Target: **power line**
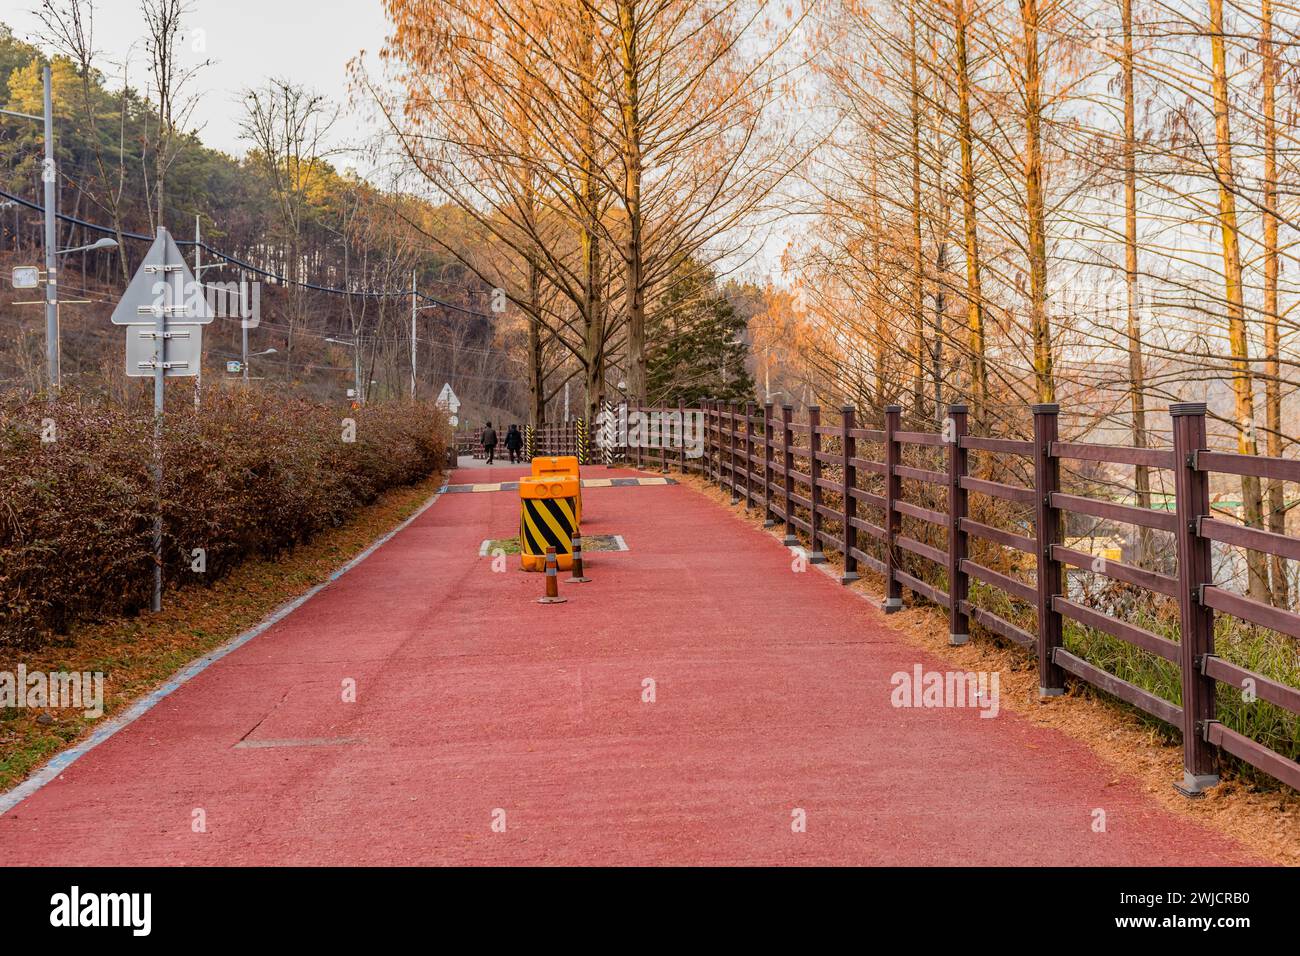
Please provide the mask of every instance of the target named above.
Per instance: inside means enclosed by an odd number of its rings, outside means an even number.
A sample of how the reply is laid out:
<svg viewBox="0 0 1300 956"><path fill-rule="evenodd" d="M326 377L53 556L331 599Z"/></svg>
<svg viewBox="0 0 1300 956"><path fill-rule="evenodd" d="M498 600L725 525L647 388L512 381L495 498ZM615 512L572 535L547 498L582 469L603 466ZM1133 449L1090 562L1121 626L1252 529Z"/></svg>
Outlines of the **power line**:
<svg viewBox="0 0 1300 956"><path fill-rule="evenodd" d="M394 298L411 296L412 292L410 288L393 291L365 290L350 290L299 281L295 282L261 267L229 255L204 243L173 237L178 246L196 247L228 263L258 275L275 280L280 285L295 285L315 292L366 298ZM156 237L138 233L118 230L63 213L56 213L56 217L63 221L108 235L152 243ZM416 290L415 295L424 301L469 315L492 320L492 315L463 307ZM36 211L44 213L44 206L0 188L0 196ZM445 280L436 280L445 284Z"/></svg>

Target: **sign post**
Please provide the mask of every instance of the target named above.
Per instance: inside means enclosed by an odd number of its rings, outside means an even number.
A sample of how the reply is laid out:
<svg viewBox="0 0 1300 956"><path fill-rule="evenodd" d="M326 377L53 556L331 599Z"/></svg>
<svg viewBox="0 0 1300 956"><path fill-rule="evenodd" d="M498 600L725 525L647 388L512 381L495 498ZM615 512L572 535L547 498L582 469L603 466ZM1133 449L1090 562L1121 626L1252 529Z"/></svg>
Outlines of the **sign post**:
<svg viewBox="0 0 1300 956"><path fill-rule="evenodd" d="M173 239L161 226L154 242L115 309L111 320L115 325L126 325L126 374L130 377L154 377L154 461L152 466L156 507L153 530L154 570L152 611L161 611L163 576L162 536L163 530L162 451L165 381L167 377L198 375L201 364L202 325L212 322L213 314ZM186 320L184 324L170 323L171 317Z"/></svg>
<svg viewBox="0 0 1300 956"><path fill-rule="evenodd" d="M445 383L439 394L435 404L446 409L449 415L449 423L454 429L458 424L458 413L461 403L449 383Z"/></svg>

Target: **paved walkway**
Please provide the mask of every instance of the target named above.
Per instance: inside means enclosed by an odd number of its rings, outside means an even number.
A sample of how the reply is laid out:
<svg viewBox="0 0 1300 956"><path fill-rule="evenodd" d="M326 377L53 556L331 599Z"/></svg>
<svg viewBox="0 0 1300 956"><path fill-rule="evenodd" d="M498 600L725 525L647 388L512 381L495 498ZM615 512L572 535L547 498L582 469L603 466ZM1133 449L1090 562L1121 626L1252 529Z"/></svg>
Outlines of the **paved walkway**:
<svg viewBox="0 0 1300 956"><path fill-rule="evenodd" d="M788 551L684 486L590 488L585 494L585 531L623 535L630 551L591 556L591 584L565 587L566 605L539 606L540 575L493 571L479 544L517 532L517 498L510 493L446 495L390 542L273 628L209 668L0 819L8 863L147 864L1209 864L1250 861L1226 840L1166 811L1098 761L1078 742L1009 713L982 720L975 710L894 709L889 676L912 668L945 669L889 631L881 614L819 572L792 573ZM453 482L501 481L501 469L458 470ZM1091 832L1096 807L1107 811L1106 833ZM341 700L348 679L357 681L356 703ZM791 832L796 809L806 815L806 832ZM642 702L645 679L654 680L655 703ZM207 832L193 832L195 810L203 810Z"/></svg>

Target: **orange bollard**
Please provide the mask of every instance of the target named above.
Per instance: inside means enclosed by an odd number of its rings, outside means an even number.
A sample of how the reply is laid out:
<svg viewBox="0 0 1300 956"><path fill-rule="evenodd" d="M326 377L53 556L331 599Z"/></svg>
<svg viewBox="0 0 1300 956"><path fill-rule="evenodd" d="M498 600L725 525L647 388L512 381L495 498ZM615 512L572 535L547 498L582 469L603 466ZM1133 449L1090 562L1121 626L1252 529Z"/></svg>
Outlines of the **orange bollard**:
<svg viewBox="0 0 1300 956"><path fill-rule="evenodd" d="M567 599L560 597L558 593L558 586L556 553L554 547L548 547L545 558L545 595L537 600L539 604L549 604L564 603Z"/></svg>
<svg viewBox="0 0 1300 956"><path fill-rule="evenodd" d="M581 535L575 533L572 538L573 553L572 568L572 575L568 580L569 583L586 583L592 580L584 575L581 541Z"/></svg>

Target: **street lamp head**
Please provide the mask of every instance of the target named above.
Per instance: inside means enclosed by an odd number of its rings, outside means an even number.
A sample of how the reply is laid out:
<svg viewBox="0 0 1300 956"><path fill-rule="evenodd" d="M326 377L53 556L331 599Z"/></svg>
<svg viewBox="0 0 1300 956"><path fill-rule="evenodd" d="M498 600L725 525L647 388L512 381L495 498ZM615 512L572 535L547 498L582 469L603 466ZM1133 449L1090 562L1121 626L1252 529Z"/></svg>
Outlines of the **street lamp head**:
<svg viewBox="0 0 1300 956"><path fill-rule="evenodd" d="M118 242L114 239L108 237L104 237L90 244L58 251L56 255L66 255L71 253L114 248L118 247Z"/></svg>

